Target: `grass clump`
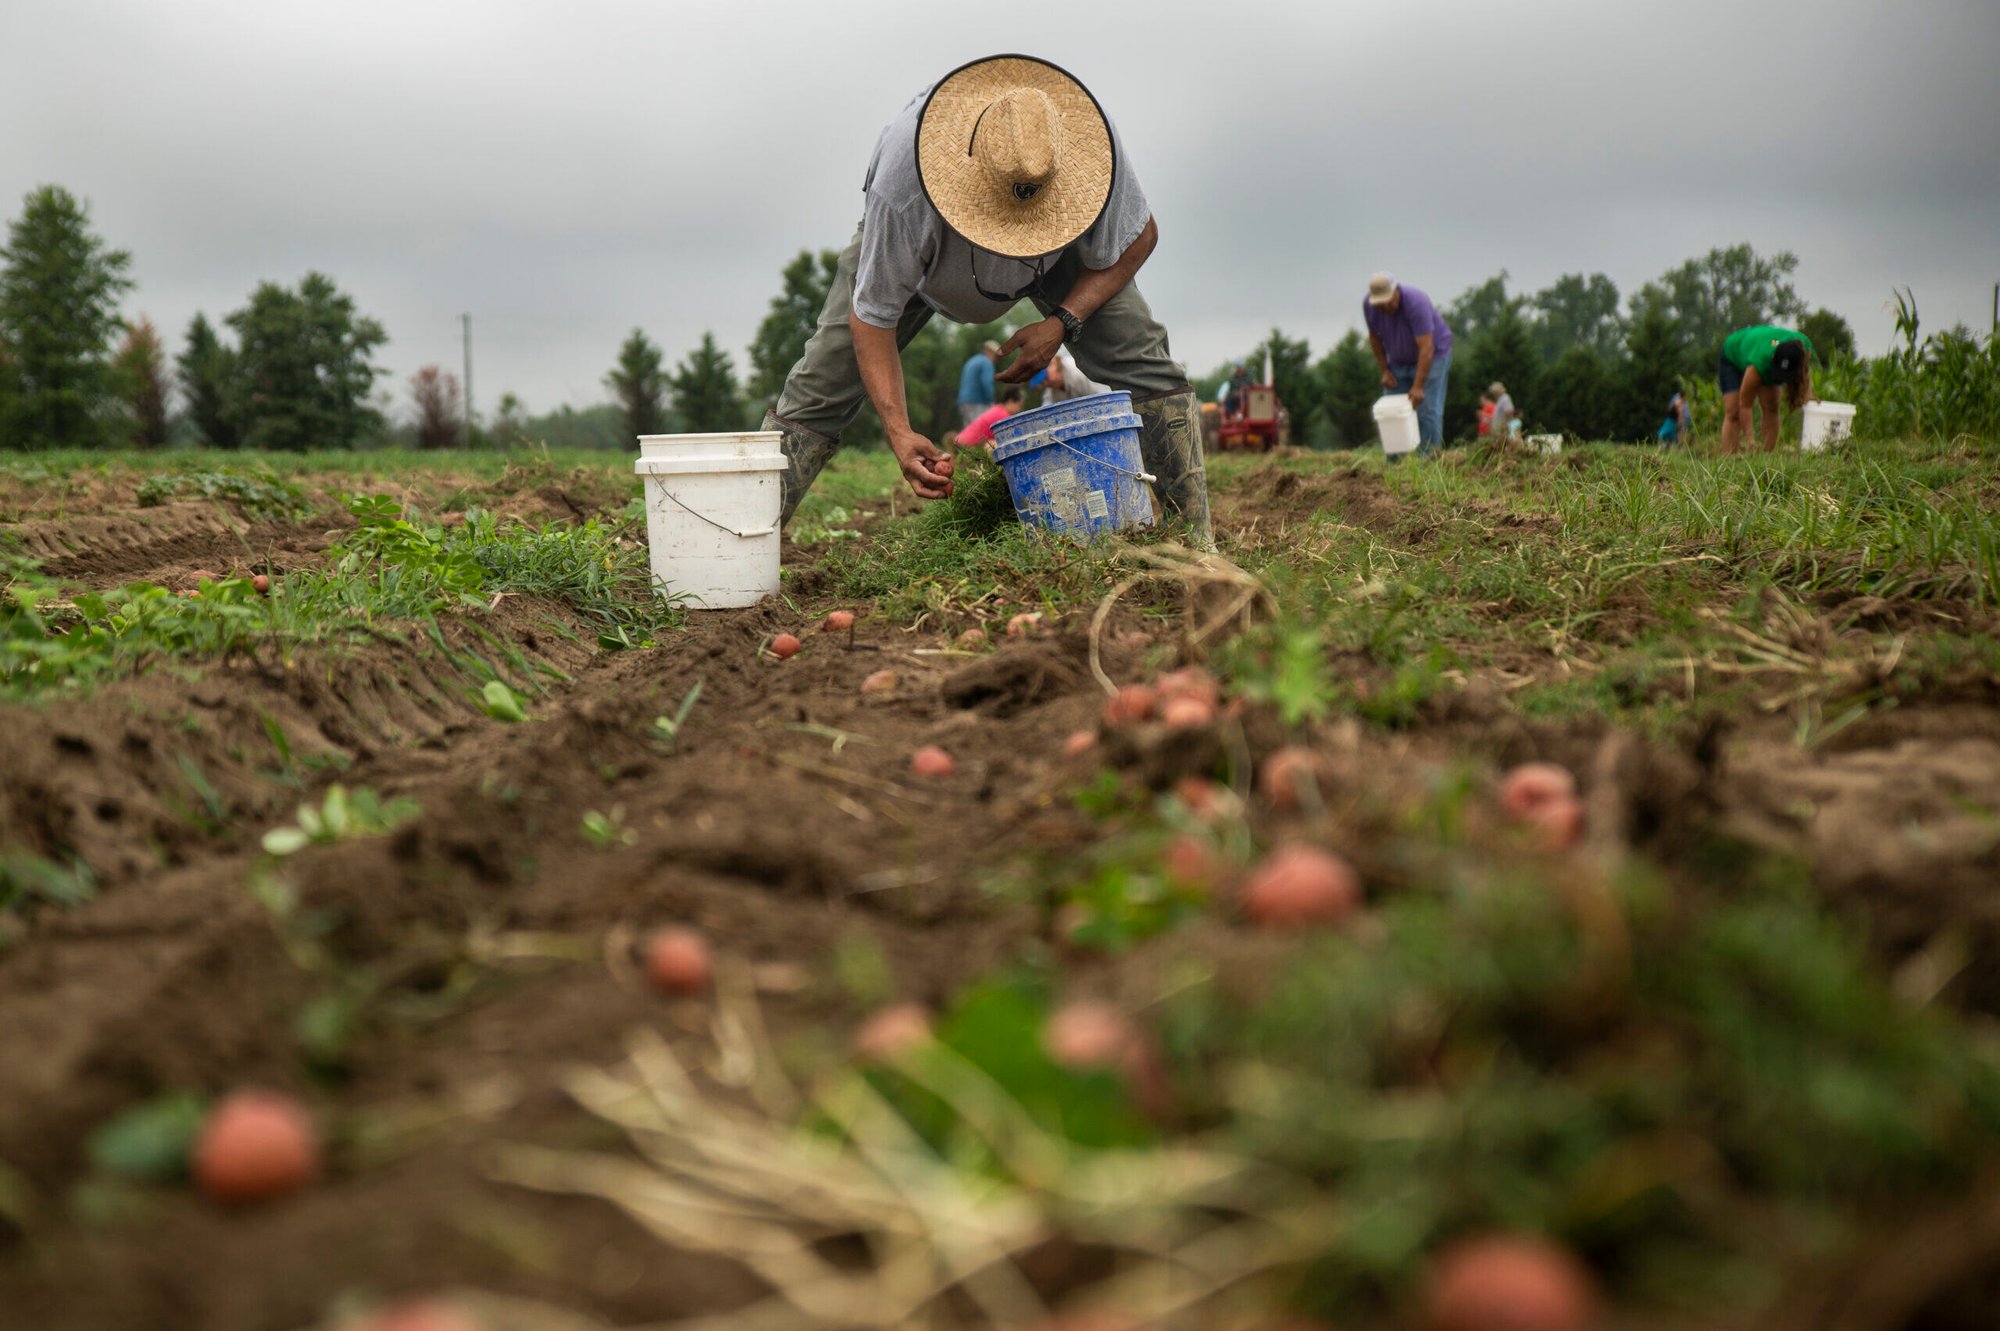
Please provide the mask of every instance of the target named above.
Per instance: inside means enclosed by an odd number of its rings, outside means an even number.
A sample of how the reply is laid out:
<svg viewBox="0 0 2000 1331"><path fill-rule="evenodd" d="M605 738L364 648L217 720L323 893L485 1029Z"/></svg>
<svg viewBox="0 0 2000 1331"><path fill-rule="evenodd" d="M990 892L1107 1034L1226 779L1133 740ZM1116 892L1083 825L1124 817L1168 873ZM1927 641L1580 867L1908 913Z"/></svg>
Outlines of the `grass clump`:
<svg viewBox="0 0 2000 1331"><path fill-rule="evenodd" d="M385 623L409 623L441 644L436 617L447 612L483 613L496 593L517 593L559 600L597 630L601 647L640 647L681 621L678 605L656 592L643 548L622 540L593 520L580 527L501 526L490 515L474 513L462 526L446 528L406 513L394 499L378 495L349 501L358 526L332 550L328 568L290 572L270 596L258 594L247 577L208 582L188 597L145 582L65 599L59 586L23 561L10 566L0 598L0 696L26 697L91 687L158 659L211 660L263 650L286 654L313 643L336 646L373 639ZM498 671L469 656L466 663L484 678Z"/></svg>

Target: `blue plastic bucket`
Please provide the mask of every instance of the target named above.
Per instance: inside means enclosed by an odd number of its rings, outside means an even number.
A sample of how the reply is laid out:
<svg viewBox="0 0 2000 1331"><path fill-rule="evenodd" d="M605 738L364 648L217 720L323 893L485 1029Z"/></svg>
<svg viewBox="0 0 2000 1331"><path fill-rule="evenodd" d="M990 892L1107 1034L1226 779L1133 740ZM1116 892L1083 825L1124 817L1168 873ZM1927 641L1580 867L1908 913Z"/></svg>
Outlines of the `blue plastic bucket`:
<svg viewBox="0 0 2000 1331"><path fill-rule="evenodd" d="M992 456L1006 479L1016 511L1023 522L1085 543L1123 528L1151 525L1155 518L1139 445L1140 418L1133 412L1129 393L1121 390L1054 403L996 421Z"/></svg>

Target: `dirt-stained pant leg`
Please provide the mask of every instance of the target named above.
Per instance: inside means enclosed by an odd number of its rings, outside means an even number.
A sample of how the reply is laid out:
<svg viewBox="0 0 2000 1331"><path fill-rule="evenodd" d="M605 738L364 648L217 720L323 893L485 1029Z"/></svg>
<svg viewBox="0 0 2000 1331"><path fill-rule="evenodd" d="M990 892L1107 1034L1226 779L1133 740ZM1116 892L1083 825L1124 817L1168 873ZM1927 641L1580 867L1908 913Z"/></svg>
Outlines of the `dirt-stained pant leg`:
<svg viewBox="0 0 2000 1331"><path fill-rule="evenodd" d="M790 370L772 411L765 416L764 429L780 431L787 467L783 480L782 526L789 523L800 501L838 448L839 439L866 401L849 325L860 246L860 229L842 253L815 331L798 362ZM903 313L897 328L898 347L906 347L928 321L932 311L920 301L912 301Z"/></svg>
<svg viewBox="0 0 2000 1331"><path fill-rule="evenodd" d="M1172 358L1166 329L1155 319L1137 285L1128 283L1094 314L1070 349L1085 374L1111 388L1129 391L1141 420L1141 453L1147 468L1155 477L1163 508L1189 526L1197 543L1208 549L1213 545L1198 402L1183 366ZM1066 254L1053 268L1045 285L1052 298L1035 302L1045 313L1054 308L1073 283L1081 267Z"/></svg>

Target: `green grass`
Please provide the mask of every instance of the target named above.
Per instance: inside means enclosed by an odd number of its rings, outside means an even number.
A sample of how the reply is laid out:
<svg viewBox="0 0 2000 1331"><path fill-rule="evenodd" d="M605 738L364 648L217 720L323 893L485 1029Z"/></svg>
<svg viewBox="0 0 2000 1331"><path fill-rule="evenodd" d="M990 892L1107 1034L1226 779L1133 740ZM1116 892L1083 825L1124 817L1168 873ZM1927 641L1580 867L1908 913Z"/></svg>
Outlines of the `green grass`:
<svg viewBox="0 0 2000 1331"><path fill-rule="evenodd" d="M376 495L350 504L359 526L331 551L327 568L291 572L270 597L257 594L243 577L206 584L190 598L144 583L63 600L56 585L25 564L14 567L0 603L0 696L23 698L75 693L163 659L198 663L240 652L290 655L309 645L336 648L366 642L384 633L428 635L442 648L434 619L447 611L478 618L498 592L542 595L567 605L596 630L602 647L639 647L681 621L677 606L655 594L645 554L593 520L580 526L501 524L481 513L450 529L407 516L395 499ZM450 653L481 679L500 677L500 669L475 650ZM531 687L533 675L516 659L515 681ZM489 645L516 658L520 655L489 636Z"/></svg>
<svg viewBox="0 0 2000 1331"><path fill-rule="evenodd" d="M175 449L155 451L68 449L0 455L0 475L36 481L88 473L106 476L127 476L188 471L260 471L287 478L303 475L340 474L363 476L422 474L459 474L482 478L498 478L511 466L540 465L563 471L580 468L630 475L635 455L593 450L536 448L507 451L417 450L399 449L288 452Z"/></svg>

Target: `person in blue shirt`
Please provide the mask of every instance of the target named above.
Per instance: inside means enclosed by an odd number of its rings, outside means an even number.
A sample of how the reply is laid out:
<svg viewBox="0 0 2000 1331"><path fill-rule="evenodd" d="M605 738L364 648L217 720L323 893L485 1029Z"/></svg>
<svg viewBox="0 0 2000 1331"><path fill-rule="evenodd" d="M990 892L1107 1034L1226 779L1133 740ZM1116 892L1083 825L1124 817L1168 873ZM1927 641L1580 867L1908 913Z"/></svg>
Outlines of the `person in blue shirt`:
<svg viewBox="0 0 2000 1331"><path fill-rule="evenodd" d="M989 339L962 366L957 402L960 410L962 427L970 427L977 418L995 404L995 366L1001 354L1000 343Z"/></svg>

